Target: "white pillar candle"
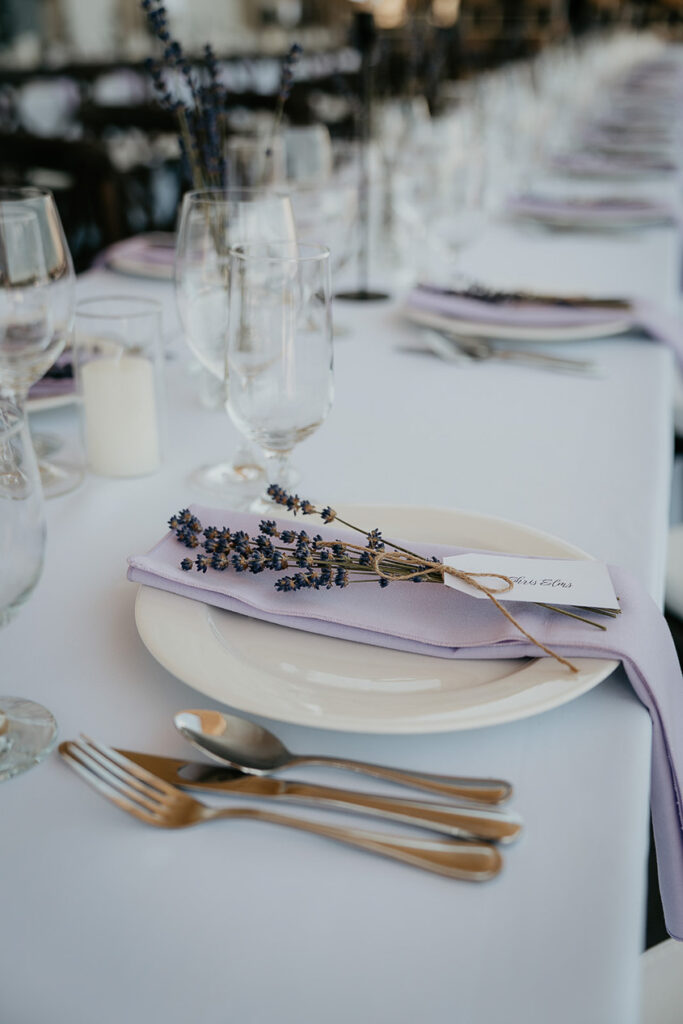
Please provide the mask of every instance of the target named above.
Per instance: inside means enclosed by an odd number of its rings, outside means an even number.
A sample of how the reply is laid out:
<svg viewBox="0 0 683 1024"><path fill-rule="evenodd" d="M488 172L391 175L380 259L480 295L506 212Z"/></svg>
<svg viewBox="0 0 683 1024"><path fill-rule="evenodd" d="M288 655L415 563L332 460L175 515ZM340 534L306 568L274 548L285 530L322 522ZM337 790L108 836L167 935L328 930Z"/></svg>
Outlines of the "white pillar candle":
<svg viewBox="0 0 683 1024"><path fill-rule="evenodd" d="M124 355L117 358L95 358L83 364L81 372L86 449L89 466L97 474L115 477L146 475L160 468L160 451L154 367L151 361L141 356Z"/></svg>

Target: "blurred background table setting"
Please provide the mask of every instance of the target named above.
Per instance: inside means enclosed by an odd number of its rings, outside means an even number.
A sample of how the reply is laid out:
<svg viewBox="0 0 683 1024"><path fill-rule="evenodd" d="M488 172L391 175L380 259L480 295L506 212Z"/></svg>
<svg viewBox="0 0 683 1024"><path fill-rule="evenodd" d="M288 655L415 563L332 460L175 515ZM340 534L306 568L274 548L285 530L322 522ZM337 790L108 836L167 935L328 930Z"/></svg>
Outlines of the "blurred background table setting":
<svg viewBox="0 0 683 1024"><path fill-rule="evenodd" d="M683 486L674 394L681 390L682 15L675 6L597 2L517 6L486 0L231 3L98 0L86 17L64 0L32 0L3 10L0 22L0 631L5 670L0 696L4 903L2 1003L8 1020L81 1020L86 1005L101 1023L278 1018L291 1024L431 1021L665 1023L678 1010L683 878L680 532Z"/></svg>

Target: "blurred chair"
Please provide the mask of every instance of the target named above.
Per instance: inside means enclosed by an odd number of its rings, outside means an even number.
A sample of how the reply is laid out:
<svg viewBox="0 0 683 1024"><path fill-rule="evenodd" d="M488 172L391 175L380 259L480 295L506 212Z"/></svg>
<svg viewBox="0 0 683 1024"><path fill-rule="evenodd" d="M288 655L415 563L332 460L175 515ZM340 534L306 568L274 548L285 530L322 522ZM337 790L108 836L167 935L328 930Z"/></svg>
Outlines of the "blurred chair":
<svg viewBox="0 0 683 1024"><path fill-rule="evenodd" d="M71 141L60 138L45 138L18 132L0 134L0 183L5 185L44 184L53 189L77 271L85 269L101 249L126 236L128 232L123 208L121 179L102 146L84 141Z"/></svg>
<svg viewBox="0 0 683 1024"><path fill-rule="evenodd" d="M668 620L683 664L683 375L678 373L676 379L674 409L675 439L674 490L672 505L672 526L669 533L667 564L665 606Z"/></svg>
<svg viewBox="0 0 683 1024"><path fill-rule="evenodd" d="M644 1024L680 1024L683 1004L683 944L670 939L647 950L641 957L642 981L641 1019Z"/></svg>

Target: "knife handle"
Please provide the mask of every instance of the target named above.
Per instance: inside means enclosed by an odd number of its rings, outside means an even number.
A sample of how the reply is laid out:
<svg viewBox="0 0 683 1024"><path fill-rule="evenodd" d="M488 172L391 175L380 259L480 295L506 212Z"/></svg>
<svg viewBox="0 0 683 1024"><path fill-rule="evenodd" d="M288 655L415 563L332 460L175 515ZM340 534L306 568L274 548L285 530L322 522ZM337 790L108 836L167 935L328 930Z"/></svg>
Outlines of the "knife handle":
<svg viewBox="0 0 683 1024"><path fill-rule="evenodd" d="M447 839L438 839L368 832L350 828L342 828L313 821L295 818L253 808L231 808L219 810L212 809L211 818L230 817L250 818L320 835L333 840L396 860L427 871L448 877L472 881L484 881L495 877L501 870L503 861L499 850L493 845Z"/></svg>
<svg viewBox="0 0 683 1024"><path fill-rule="evenodd" d="M312 806L323 806L372 815L384 819L429 829L458 838L506 843L517 839L522 829L521 821L517 816L485 807L474 806L457 808L447 804L418 800L398 798L294 782L282 781L275 798L294 801Z"/></svg>
<svg viewBox="0 0 683 1024"><path fill-rule="evenodd" d="M404 771L374 764L340 758L317 756L296 756L287 765L308 763L340 768L365 774L404 786L412 787L439 794L444 797L470 800L478 802L498 804L506 800L512 795L512 786L504 780L480 778L454 777L437 774Z"/></svg>

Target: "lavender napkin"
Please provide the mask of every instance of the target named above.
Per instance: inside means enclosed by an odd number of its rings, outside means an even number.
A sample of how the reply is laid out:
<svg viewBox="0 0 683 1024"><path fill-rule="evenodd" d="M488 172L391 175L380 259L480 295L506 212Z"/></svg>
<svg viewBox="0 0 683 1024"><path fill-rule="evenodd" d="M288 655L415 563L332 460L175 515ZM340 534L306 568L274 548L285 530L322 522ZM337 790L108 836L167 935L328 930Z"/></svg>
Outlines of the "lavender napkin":
<svg viewBox="0 0 683 1024"><path fill-rule="evenodd" d="M624 309L585 307L572 305L493 301L471 297L426 285L420 285L411 291L406 301L405 310L408 316L419 321L424 314L457 321L464 320L489 325L493 337L497 326L512 326L520 328L549 329L572 327L596 327L617 322L624 324L624 330L635 329L642 330L671 349L683 370L683 327L679 319L645 300L635 299Z"/></svg>
<svg viewBox="0 0 683 1024"><path fill-rule="evenodd" d="M446 658L488 659L542 656L541 652L518 632L489 601L474 599L441 584L394 583L384 590L368 584L349 590L278 592L272 586L281 573L185 572L178 565L189 552L170 533L146 555L129 558L128 579L269 622L347 640ZM526 630L565 658L582 657L621 660L636 695L647 708L653 723L651 802L661 890L669 934L683 942L683 806L681 800L683 773L683 680L672 638L661 612L641 586L621 568L609 568L623 609L619 619L609 620L606 633L535 606L516 604L510 608ZM204 524L255 534L258 530L259 517L194 506L191 510ZM319 525L317 517L305 517L299 526L310 533L358 541L358 535ZM463 550L453 547L407 543L408 548L440 558Z"/></svg>
<svg viewBox="0 0 683 1024"><path fill-rule="evenodd" d="M592 200L528 193L512 196L505 205L508 212L514 215L545 219L559 218L568 222L574 220L586 225L592 225L597 228L636 224L645 226L675 222L678 218L675 210L669 205L655 200L612 197L597 198Z"/></svg>
<svg viewBox="0 0 683 1024"><path fill-rule="evenodd" d="M151 233L130 238L117 243L105 251L97 262L112 269L135 276L151 277L157 279L172 280L174 271L175 249L170 236L163 233Z"/></svg>
<svg viewBox="0 0 683 1024"><path fill-rule="evenodd" d="M553 170L571 175L600 178L629 178L656 176L674 174L677 169L676 163L664 157L633 153L620 156L586 152L574 152L555 156L552 161Z"/></svg>

